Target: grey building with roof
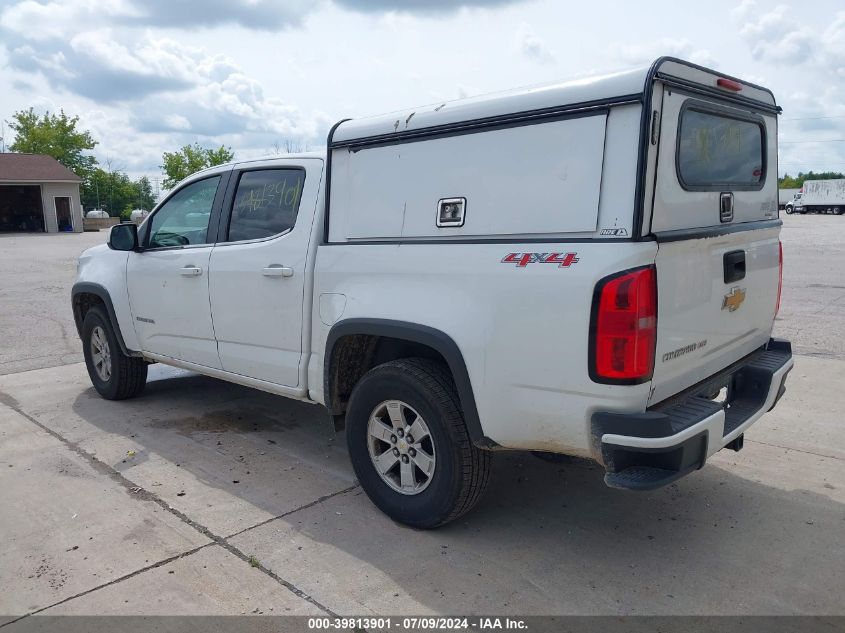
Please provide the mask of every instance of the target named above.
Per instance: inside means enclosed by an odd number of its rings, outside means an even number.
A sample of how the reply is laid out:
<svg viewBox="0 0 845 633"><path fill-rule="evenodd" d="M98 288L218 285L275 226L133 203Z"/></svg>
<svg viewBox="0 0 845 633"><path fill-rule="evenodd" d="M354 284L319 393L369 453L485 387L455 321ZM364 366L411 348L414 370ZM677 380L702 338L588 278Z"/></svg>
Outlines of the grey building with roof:
<svg viewBox="0 0 845 633"><path fill-rule="evenodd" d="M48 155L13 153L0 153L0 232L51 232L66 231L81 232L83 228L83 217L80 199L80 177Z"/></svg>

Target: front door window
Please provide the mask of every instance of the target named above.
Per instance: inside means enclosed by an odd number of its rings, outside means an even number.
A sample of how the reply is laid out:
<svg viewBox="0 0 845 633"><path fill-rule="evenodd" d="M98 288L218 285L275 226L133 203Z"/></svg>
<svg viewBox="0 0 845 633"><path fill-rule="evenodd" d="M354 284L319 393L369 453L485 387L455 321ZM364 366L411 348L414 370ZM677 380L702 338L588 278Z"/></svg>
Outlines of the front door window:
<svg viewBox="0 0 845 633"><path fill-rule="evenodd" d="M149 240L148 248L156 248L208 244L208 227L212 209L220 178L220 176L214 176L189 184L174 194L156 212L150 221Z"/></svg>

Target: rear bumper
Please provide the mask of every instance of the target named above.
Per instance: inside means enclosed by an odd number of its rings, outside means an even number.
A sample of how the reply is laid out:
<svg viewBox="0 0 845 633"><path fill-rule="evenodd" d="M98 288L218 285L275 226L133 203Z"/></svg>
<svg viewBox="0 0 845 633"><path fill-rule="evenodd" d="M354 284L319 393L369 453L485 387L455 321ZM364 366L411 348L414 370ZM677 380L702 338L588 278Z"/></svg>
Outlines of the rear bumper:
<svg viewBox="0 0 845 633"><path fill-rule="evenodd" d="M785 378L794 365L790 342L771 338L768 344L726 370L689 390L680 398L673 398L639 414L596 412L591 419L593 440L606 468L605 481L609 486L637 490L650 490L666 485L703 466L707 458L723 448L741 449L744 432L765 413L773 408L785 391ZM704 397L726 386L729 394L723 403Z"/></svg>

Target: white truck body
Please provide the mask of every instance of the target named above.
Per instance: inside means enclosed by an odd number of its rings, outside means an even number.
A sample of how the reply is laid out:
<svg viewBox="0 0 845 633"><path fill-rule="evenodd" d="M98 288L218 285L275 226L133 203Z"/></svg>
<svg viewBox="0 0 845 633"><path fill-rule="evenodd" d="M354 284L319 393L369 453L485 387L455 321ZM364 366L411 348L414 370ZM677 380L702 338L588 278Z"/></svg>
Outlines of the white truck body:
<svg viewBox="0 0 845 633"><path fill-rule="evenodd" d="M845 211L845 179L831 179L829 180L807 180L795 196L793 200L787 203L786 208L787 213L817 213L842 215Z"/></svg>
<svg viewBox="0 0 845 633"><path fill-rule="evenodd" d="M801 192L800 206L809 210L841 210L845 210L845 179L833 179L829 180L811 180L805 181L802 187Z"/></svg>
<svg viewBox="0 0 845 633"><path fill-rule="evenodd" d="M590 457L605 465L608 485L638 489L660 486L689 472L723 447L741 448L742 432L777 402L792 361L788 343L769 341L781 289L777 177L775 170L778 107L769 91L675 59L662 58L649 68L424 107L377 117L341 122L330 131L327 153L235 163L195 174L175 188L142 225L129 251L99 246L82 255L73 302L78 326L85 339L86 310L103 301L125 356L167 363L290 397L325 405L339 423L347 416L347 434L359 478L349 418L369 371L409 356L442 364L453 382L468 435L476 448L544 451ZM249 190L250 214L240 211L248 189L241 183L273 172L286 174L282 193L295 185L298 201L291 227L271 236L252 232L264 220L244 221L269 208L266 195ZM182 218L182 242L160 246L156 215L200 187L206 187L207 216L191 212ZM394 516L421 527L435 524L402 515L408 507L364 486L377 504ZM730 407L712 398L727 387Z"/></svg>

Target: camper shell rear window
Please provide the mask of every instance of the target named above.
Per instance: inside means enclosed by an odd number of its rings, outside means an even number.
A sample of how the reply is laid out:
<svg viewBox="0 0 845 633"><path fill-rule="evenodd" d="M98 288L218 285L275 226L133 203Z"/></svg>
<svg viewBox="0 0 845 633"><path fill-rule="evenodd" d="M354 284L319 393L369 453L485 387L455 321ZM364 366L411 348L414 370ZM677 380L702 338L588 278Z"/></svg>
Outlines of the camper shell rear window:
<svg viewBox="0 0 845 633"><path fill-rule="evenodd" d="M678 179L684 189L692 191L758 190L764 186L766 175L766 142L765 127L762 118L738 113L709 104L689 100L682 108L679 118L676 164Z"/></svg>

